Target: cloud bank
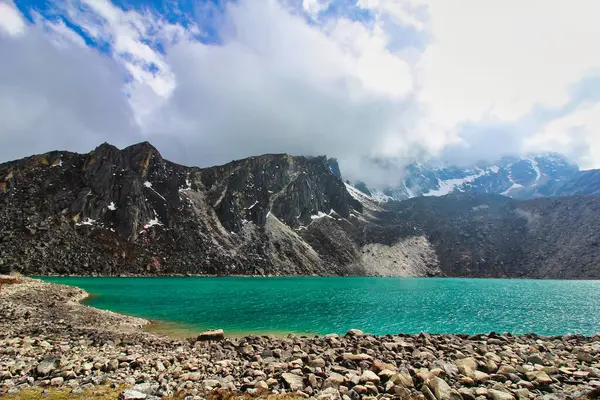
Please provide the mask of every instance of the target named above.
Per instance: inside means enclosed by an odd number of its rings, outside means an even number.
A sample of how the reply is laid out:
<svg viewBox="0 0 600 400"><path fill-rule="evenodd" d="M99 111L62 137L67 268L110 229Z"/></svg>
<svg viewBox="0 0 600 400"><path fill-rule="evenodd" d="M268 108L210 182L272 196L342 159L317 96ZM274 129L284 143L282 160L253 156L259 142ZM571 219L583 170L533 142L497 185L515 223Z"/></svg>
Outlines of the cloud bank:
<svg viewBox="0 0 600 400"><path fill-rule="evenodd" d="M383 185L399 180L403 165L415 159L441 158L458 163L538 151L562 151L585 168L600 167L600 53L594 50L593 38L600 37L600 26L593 18L600 14L600 3L594 0L530 0L524 3L514 0L356 0L269 0L183 5L149 3L134 8L104 0L60 1L50 6L34 8L26 4L0 2L0 75L0 162L56 148L86 152L104 140L122 146L149 139L168 158L183 164L207 166L262 153L321 154L338 157L345 176ZM400 172L391 174L372 161L386 159Z"/></svg>

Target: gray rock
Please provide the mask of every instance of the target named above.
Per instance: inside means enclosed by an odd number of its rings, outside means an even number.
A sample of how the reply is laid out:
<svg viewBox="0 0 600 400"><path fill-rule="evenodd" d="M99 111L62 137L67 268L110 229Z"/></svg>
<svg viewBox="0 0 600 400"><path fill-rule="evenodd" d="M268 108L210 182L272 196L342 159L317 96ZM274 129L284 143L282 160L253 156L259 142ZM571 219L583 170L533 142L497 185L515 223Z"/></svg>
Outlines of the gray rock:
<svg viewBox="0 0 600 400"><path fill-rule="evenodd" d="M154 394L159 388L159 384L157 383L144 382L144 383L137 384L135 385L131 388L132 390L147 394Z"/></svg>
<svg viewBox="0 0 600 400"><path fill-rule="evenodd" d="M136 391L131 389L127 389L122 392L119 397L120 400L143 400L147 399L148 395L144 393Z"/></svg>
<svg viewBox="0 0 600 400"><path fill-rule="evenodd" d="M203 332L197 337L197 341L219 341L224 340L224 331L221 329L217 329L215 330L210 330Z"/></svg>
<svg viewBox="0 0 600 400"><path fill-rule="evenodd" d="M542 371L531 371L526 374L529 380L541 385L547 385L552 383L553 381L546 372Z"/></svg>
<svg viewBox="0 0 600 400"><path fill-rule="evenodd" d="M365 370L360 377L360 382L363 383L369 382L378 383L382 380L381 379L378 375L373 372L369 370Z"/></svg>
<svg viewBox="0 0 600 400"><path fill-rule="evenodd" d="M254 387L260 391L268 391L269 387L267 383L265 381L261 380L257 382L256 382L254 386Z"/></svg>
<svg viewBox="0 0 600 400"><path fill-rule="evenodd" d="M304 389L304 382L303 377L295 374L289 373L283 373L282 376L283 379L289 389L294 392L300 390Z"/></svg>
<svg viewBox="0 0 600 400"><path fill-rule="evenodd" d="M413 378L405 368L401 372L393 376L391 379L395 384L406 388L412 388L414 385Z"/></svg>
<svg viewBox="0 0 600 400"><path fill-rule="evenodd" d="M358 329L350 329L346 334L346 336L357 337L365 336L364 332Z"/></svg>
<svg viewBox="0 0 600 400"><path fill-rule="evenodd" d="M345 353L342 355L343 359L353 361L362 361L371 360L374 358L373 357L367 354L359 354Z"/></svg>
<svg viewBox="0 0 600 400"><path fill-rule="evenodd" d="M341 395L338 390L337 390L333 388L326 388L326 389L322 391L314 397L316 398L314 399L321 400L341 400Z"/></svg>
<svg viewBox="0 0 600 400"><path fill-rule="evenodd" d="M343 384L345 380L344 376L338 373L332 372L331 372L327 378L326 377L325 381L323 385L323 388L337 388L342 384Z"/></svg>
<svg viewBox="0 0 600 400"><path fill-rule="evenodd" d="M464 375L471 378L475 379L474 373L477 369L478 363L474 358L470 357L455 360L456 367L457 366L459 371Z"/></svg>
<svg viewBox="0 0 600 400"><path fill-rule="evenodd" d="M455 390L450 387L444 380L438 377L435 377L430 379L426 382L426 386L431 390L437 400L462 400L462 396Z"/></svg>
<svg viewBox="0 0 600 400"><path fill-rule="evenodd" d="M48 375L57 369L61 364L61 357L57 356L49 356L45 358L37 365L36 370L39 375L44 376Z"/></svg>
<svg viewBox="0 0 600 400"><path fill-rule="evenodd" d="M526 360L528 363L535 364L544 365L544 361L540 354L532 354L528 356L527 356Z"/></svg>
<svg viewBox="0 0 600 400"><path fill-rule="evenodd" d="M590 364L594 362L594 358L590 353L582 351L579 351L576 356L578 361L584 362Z"/></svg>
<svg viewBox="0 0 600 400"><path fill-rule="evenodd" d="M489 389L488 391L488 395L494 400L515 400L515 397L509 393L502 391L493 389Z"/></svg>
<svg viewBox="0 0 600 400"><path fill-rule="evenodd" d="M326 363L322 358L317 358L310 361L309 362L309 366L314 367L325 367Z"/></svg>
<svg viewBox="0 0 600 400"><path fill-rule="evenodd" d="M50 384L53 386L62 386L64 382L64 378L62 377L58 377L51 379Z"/></svg>

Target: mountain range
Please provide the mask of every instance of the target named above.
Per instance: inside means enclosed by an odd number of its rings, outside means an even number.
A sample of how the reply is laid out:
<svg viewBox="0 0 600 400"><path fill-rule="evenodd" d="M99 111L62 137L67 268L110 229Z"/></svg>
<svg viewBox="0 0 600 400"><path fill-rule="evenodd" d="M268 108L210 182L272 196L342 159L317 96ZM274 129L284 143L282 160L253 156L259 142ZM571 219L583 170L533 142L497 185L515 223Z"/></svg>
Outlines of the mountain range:
<svg viewBox="0 0 600 400"><path fill-rule="evenodd" d="M490 193L502 195L517 199L531 199L540 197L600 194L600 170L580 171L578 167L559 154L551 153L531 155L526 157L505 157L493 163L481 163L465 166L456 166L450 165L438 166L420 163L412 163L406 167L402 181L399 185L378 190L368 187L364 182L357 182L353 185L378 201L402 200L420 196L440 196L452 193Z"/></svg>
<svg viewBox="0 0 600 400"><path fill-rule="evenodd" d="M381 194L345 183L336 161L325 157L300 157L283 154L270 154L252 157L209 168L187 167L165 160L153 145L143 142L121 150L106 143L85 154L55 151L0 164L0 271L16 270L26 274L135 275L199 274L204 275L346 275L572 278L600 278L600 196L539 197L544 195L597 193L595 171L581 171L555 155L510 161L493 166L478 166L471 169L444 168L433 169L415 165L422 173L413 172L404 180L413 197L404 201L380 201ZM524 201L518 193L539 199ZM390 191L386 200L397 198Z"/></svg>

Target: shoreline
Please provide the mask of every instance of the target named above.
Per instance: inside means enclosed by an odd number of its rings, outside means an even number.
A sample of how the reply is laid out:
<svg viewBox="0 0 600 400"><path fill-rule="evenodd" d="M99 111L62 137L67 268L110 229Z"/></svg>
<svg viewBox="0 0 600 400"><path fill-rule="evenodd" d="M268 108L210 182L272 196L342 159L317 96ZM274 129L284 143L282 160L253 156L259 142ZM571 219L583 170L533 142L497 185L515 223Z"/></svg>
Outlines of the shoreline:
<svg viewBox="0 0 600 400"><path fill-rule="evenodd" d="M552 398L593 398L600 395L600 334L587 337L580 335L545 337L532 334L517 336L508 334L456 335L405 334L373 336L355 330L343 335L269 337L263 336L228 337L219 342L205 342L164 336L145 331L153 321L99 309L79 303L89 295L83 289L22 277L19 283L4 285L0 291L0 395L16 396L23 391L56 387L75 392L109 384L135 391L140 399L150 400L184 394L191 399L228 397L222 391L250 396L292 394L298 398L344 400L361 398L447 400L462 399L523 400L548 395Z"/></svg>
<svg viewBox="0 0 600 400"><path fill-rule="evenodd" d="M228 275L206 274L187 274L130 274L106 275L58 274L36 275L27 275L30 279L49 278L380 278L395 279L399 278L406 279L468 279L487 280L544 281L565 281L574 282L578 281L587 282L600 281L600 278L558 278L536 277L475 277L453 276L400 276L386 275L382 276L372 275L242 275L238 274Z"/></svg>
<svg viewBox="0 0 600 400"><path fill-rule="evenodd" d="M161 335L175 339L193 339L197 337L202 333L211 329L205 329L193 327L180 322L163 320L149 319L149 323L144 327L144 331L149 333ZM224 333L224 338L237 339L254 336L261 337L270 337L283 339L290 335L295 335L302 338L317 337L324 336L316 333L302 332L270 331L226 331Z"/></svg>

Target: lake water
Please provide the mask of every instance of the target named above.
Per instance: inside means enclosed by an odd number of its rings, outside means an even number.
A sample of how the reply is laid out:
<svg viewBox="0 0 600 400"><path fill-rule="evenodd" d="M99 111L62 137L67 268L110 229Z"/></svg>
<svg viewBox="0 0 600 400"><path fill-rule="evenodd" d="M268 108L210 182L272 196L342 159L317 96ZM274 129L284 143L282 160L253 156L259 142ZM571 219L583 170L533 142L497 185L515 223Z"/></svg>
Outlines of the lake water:
<svg viewBox="0 0 600 400"><path fill-rule="evenodd" d="M533 332L545 335L580 333L588 335L600 332L600 281L509 280L497 279L405 278L339 277L285 277L265 278L243 277L93 278L53 278L43 280L81 287L93 295L85 303L95 307L162 321L169 330L191 333L210 328L221 328L230 334L293 332L300 333L344 333L353 328L376 334L415 333L464 333L511 332L517 334Z"/></svg>

